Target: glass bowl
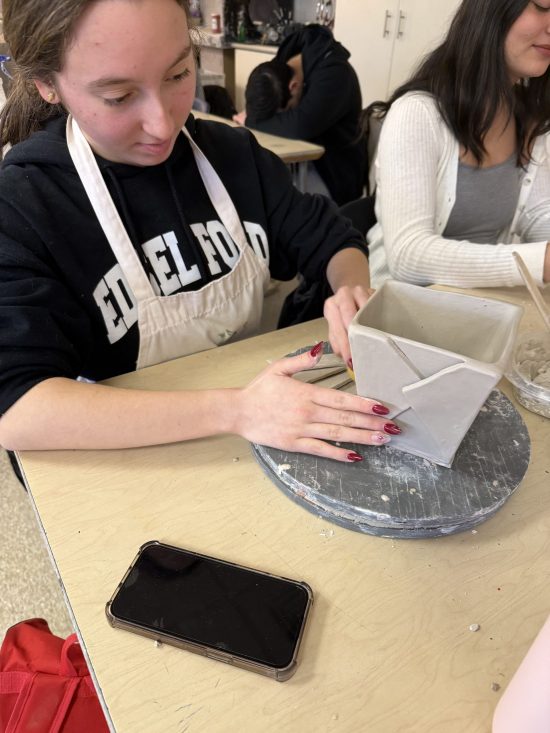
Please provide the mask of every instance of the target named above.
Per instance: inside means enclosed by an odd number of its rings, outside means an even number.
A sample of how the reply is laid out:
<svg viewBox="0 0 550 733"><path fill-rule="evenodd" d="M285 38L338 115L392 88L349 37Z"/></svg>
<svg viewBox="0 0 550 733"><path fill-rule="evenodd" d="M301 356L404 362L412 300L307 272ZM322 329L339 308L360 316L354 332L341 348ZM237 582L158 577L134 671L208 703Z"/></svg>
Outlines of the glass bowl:
<svg viewBox="0 0 550 733"><path fill-rule="evenodd" d="M510 366L507 372L506 376L513 386L515 396L519 403L529 410L550 419L550 332L544 331L524 333L518 339L515 345Z"/></svg>

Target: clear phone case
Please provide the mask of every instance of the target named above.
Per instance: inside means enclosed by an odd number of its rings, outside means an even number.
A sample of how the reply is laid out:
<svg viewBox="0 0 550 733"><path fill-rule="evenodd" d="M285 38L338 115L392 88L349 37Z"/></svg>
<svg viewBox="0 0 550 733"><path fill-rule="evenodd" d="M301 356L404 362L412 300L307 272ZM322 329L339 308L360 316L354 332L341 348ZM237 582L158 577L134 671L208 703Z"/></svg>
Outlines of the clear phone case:
<svg viewBox="0 0 550 733"><path fill-rule="evenodd" d="M252 568L162 543L156 540L152 540L142 545L106 606L106 614L110 624L114 627L133 632L156 641L169 644L188 651L270 677L278 681L284 681L290 678L296 670L298 653L304 633L306 622L313 600L313 594L309 585L303 581L298 581L272 574ZM131 572L145 550L154 545L179 553L183 552L206 561L211 561L244 571L298 586L306 593L307 600L303 613L291 660L288 664L282 667L263 664L236 653L228 653L221 649L160 630L151 626L121 618L113 613L112 606Z"/></svg>

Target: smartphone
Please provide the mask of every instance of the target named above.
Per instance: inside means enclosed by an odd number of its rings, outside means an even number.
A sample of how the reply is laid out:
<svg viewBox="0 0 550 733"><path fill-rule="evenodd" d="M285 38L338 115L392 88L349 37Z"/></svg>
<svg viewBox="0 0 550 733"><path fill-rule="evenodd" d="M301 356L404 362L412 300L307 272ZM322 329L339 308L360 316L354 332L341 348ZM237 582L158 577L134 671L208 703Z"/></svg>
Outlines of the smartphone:
<svg viewBox="0 0 550 733"><path fill-rule="evenodd" d="M266 675L280 681L288 679L296 670L298 651L313 598L312 590L307 583L278 576L151 540L142 546L105 608L111 626L125 629L227 663Z"/></svg>

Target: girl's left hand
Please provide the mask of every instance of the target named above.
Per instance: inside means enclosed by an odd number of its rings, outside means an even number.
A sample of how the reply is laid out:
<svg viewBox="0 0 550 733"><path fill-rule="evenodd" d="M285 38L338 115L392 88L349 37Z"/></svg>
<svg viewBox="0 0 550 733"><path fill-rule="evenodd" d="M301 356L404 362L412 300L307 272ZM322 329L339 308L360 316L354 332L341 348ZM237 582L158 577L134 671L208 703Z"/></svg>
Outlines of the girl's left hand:
<svg viewBox="0 0 550 733"><path fill-rule="evenodd" d="M340 355L347 365L352 369L351 354L348 336L348 328L357 311L365 304L374 292L373 288L367 288L357 285L352 287L348 286L342 286L330 297L324 303L324 315L327 320L329 341L335 354Z"/></svg>

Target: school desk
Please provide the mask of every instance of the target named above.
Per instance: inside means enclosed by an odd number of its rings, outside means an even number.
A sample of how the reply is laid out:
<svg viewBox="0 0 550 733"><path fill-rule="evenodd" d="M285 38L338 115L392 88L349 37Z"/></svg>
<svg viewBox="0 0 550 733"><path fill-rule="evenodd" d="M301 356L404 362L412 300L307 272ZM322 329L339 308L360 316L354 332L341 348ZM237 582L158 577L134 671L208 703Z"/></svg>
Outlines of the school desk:
<svg viewBox="0 0 550 733"><path fill-rule="evenodd" d="M259 144L274 153L290 167L295 177L297 187L302 191L307 191L307 170L308 162L318 159L324 154L324 147L319 145L301 140L281 137L256 130L251 128L247 128L256 138ZM196 118L224 123L234 127L239 127L239 124L228 119L208 113L193 110L192 114Z"/></svg>
<svg viewBox="0 0 550 733"><path fill-rule="evenodd" d="M495 704L550 611L550 421L518 406L531 436L531 464L520 487L493 517L473 530L437 539L394 540L361 534L319 518L287 498L258 467L245 440L235 436L220 436L178 444L129 450L24 452L20 456L33 501L101 696L117 733L181 733L191 731L213 733L333 731L343 733L489 733ZM312 586L315 599L295 676L283 683L109 627L103 609L140 546L151 538L307 582ZM114 385L146 389L238 386L246 384L268 361L326 337L325 323L319 320L163 364L111 380ZM526 305L522 328L538 325L536 312L523 288L482 292ZM500 387L510 396L510 386L503 381Z"/></svg>

